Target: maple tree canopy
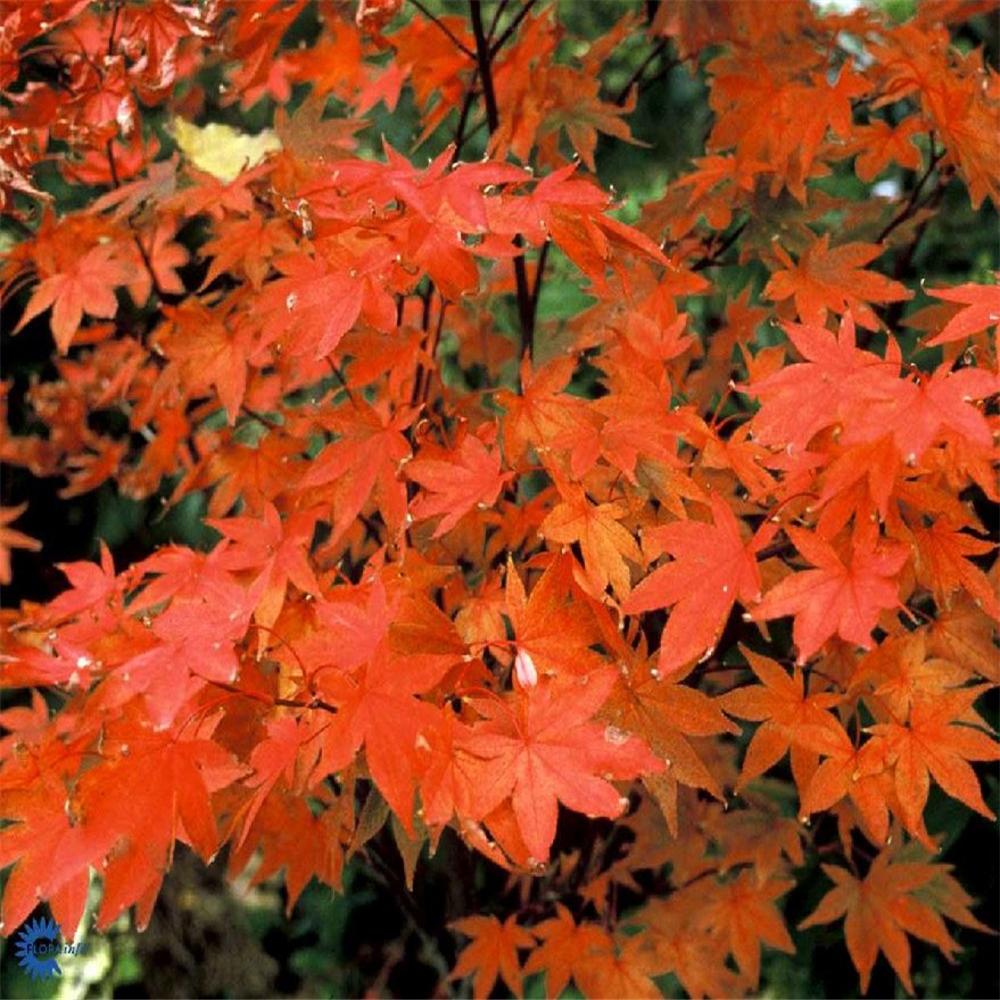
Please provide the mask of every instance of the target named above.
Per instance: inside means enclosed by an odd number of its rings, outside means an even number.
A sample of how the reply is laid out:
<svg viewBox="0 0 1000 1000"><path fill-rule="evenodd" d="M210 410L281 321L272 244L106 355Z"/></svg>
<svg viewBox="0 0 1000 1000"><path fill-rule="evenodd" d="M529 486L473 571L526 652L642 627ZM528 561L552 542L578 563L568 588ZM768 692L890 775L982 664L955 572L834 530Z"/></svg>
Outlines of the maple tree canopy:
<svg viewBox="0 0 1000 1000"><path fill-rule="evenodd" d="M144 929L180 843L256 883L283 873L289 911L312 878L341 890L347 864L387 865L379 852L395 840L410 889L443 843L507 882L489 897L465 885L434 934L446 942L437 993L567 989L592 997L739 996L760 989L763 963L835 929L867 992L880 953L910 994L912 938L951 958L987 927L947 859L934 801L995 821L996 783L983 785L981 763L1000 760L988 699L997 688L998 291L996 253L936 270L921 247L942 227L959 244L972 220L995 224L1000 191L1000 78L967 23L998 14L994 0L931 0L894 19L889 5L828 12L804 0L561 5L525 0L478 3L23 0L0 13L0 277L4 298L4 505L0 510L0 580L24 601L3 611L0 791L3 935L12 934L43 903L70 937L99 879L98 931L129 911ZM144 513L143 531L102 541L96 559L63 562L32 518L34 490L51 477L66 505L99 489ZM607 181L624 150L652 169L621 191ZM47 593L16 589L26 566L38 577L60 583ZM198 531L163 529L184 508Z"/></svg>

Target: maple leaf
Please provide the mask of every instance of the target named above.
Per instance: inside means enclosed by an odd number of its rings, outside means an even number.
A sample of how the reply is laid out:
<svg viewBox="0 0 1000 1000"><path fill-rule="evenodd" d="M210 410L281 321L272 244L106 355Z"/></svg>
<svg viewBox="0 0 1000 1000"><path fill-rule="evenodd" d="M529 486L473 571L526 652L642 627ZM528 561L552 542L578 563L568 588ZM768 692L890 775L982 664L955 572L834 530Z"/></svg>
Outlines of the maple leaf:
<svg viewBox="0 0 1000 1000"><path fill-rule="evenodd" d="M398 476L404 462L411 454L411 447L401 432L413 418L407 410L391 416L360 401L348 414L333 414L324 423L340 435L339 439L327 445L313 460L300 482L303 487L324 486L333 482L332 502L335 514L332 541L338 540L355 520L373 493L378 497L380 513L396 537L402 531L406 512L406 487Z"/></svg>
<svg viewBox="0 0 1000 1000"><path fill-rule="evenodd" d="M90 829L81 827L69 810L67 790L60 776L51 773L39 775L30 789L13 787L9 783L9 774L5 772L3 815L12 822L0 831L4 867L13 864L4 888L2 913L5 927L15 928L28 918L42 897L48 900L56 920L68 927L78 926L88 897L89 877L88 847L94 845Z"/></svg>
<svg viewBox="0 0 1000 1000"><path fill-rule="evenodd" d="M600 631L596 621L573 578L572 567L574 560L567 556L553 562L533 587L530 596L526 596L524 585L511 559L508 560L505 583L505 610L513 627L517 650L531 658L532 664L538 672L558 676L578 676L595 670L602 665L602 658L589 647L600 641Z"/></svg>
<svg viewBox="0 0 1000 1000"><path fill-rule="evenodd" d="M655 974L674 973L690 996L736 996L746 992L747 984L727 963L720 936L709 934L697 921L704 898L702 885L696 884L672 892L668 898L658 897L650 899L640 914L647 928L647 936L655 963Z"/></svg>
<svg viewBox="0 0 1000 1000"><path fill-rule="evenodd" d="M271 260L277 255L292 252L295 246L294 234L285 219L268 219L259 215L252 215L245 219L228 217L216 227L217 235L202 246L201 253L212 261L201 287L206 289L222 274L244 273L255 290L259 291L269 270Z"/></svg>
<svg viewBox="0 0 1000 1000"><path fill-rule="evenodd" d="M473 996L478 1000L487 1000L499 976L517 994L521 994L521 969L517 951L533 947L535 943L532 933L517 924L517 914L512 914L502 923L494 916L471 916L454 922L449 926L472 939L459 955L458 961L448 977L451 981L473 976Z"/></svg>
<svg viewBox="0 0 1000 1000"><path fill-rule="evenodd" d="M387 641L377 647L370 660L353 675L345 671L327 670L317 675L314 683L318 693L338 709L333 721L325 728L322 739L322 754L314 774L314 781L349 766L363 745L372 777L387 801L409 832L413 831L413 790L424 764L417 748L422 729L433 727L440 715L433 706L415 697L433 686L447 671L449 662L435 661L421 669L405 668L389 654Z"/></svg>
<svg viewBox="0 0 1000 1000"><path fill-rule="evenodd" d="M294 464L300 458L301 442L286 435L273 433L265 436L256 445L243 444L237 441L228 441L221 447L217 439L209 443L203 460L175 490L174 499L178 499L195 484L216 487L207 508L210 515L220 516L228 512L239 499L249 511L260 513L266 500L275 498L288 484L290 476L294 474Z"/></svg>
<svg viewBox="0 0 1000 1000"><path fill-rule="evenodd" d="M930 589L943 610L948 607L955 592L960 588L965 590L985 613L996 620L1000 620L1000 605L995 588L982 570L971 559L990 553L996 548L992 543L961 530L953 530L958 526L950 523L947 518L938 518L929 526L920 525L913 530L912 535L916 550L915 571L918 583Z"/></svg>
<svg viewBox="0 0 1000 1000"><path fill-rule="evenodd" d="M118 306L113 288L128 284L133 278L132 270L120 256L116 244L96 245L78 257L70 268L43 279L33 293L20 319L12 332L17 333L39 314L52 307L50 323L53 337L60 352L66 354L79 328L84 314L104 318L113 318L116 314Z"/></svg>
<svg viewBox="0 0 1000 1000"><path fill-rule="evenodd" d="M618 817L624 806L618 791L600 774L625 779L663 770L663 764L638 740L627 736L621 741L609 739L604 728L590 721L606 699L615 681L615 673L603 671L562 683L545 679L506 700L477 698L472 704L483 719L459 745L478 761L468 769L476 775L474 791L478 815L484 816L510 796L527 851L538 861L546 859L557 828L557 800L572 809L593 816Z"/></svg>
<svg viewBox="0 0 1000 1000"><path fill-rule="evenodd" d="M996 818L983 799L975 773L968 761L1000 761L1000 745L988 734L990 728L970 707L988 685L973 686L933 692L918 691L914 693L908 719L873 725L869 729L873 736L884 740L886 753L894 764L894 787L900 803L904 823L911 832L922 832L922 817L928 798L931 777L949 795L990 819Z"/></svg>
<svg viewBox="0 0 1000 1000"><path fill-rule="evenodd" d="M284 602L288 583L292 582L304 593L315 595L321 590L309 562L308 553L317 519L317 512L298 512L283 521L272 503L265 502L262 520L253 516L225 519L206 519L205 523L216 529L230 542L218 558L219 565L230 571L260 570L250 590L257 599L254 615L255 620L267 628L274 626Z"/></svg>
<svg viewBox="0 0 1000 1000"><path fill-rule="evenodd" d="M1000 285L967 283L959 286L936 289L926 289L927 294L944 301L958 304L962 307L926 345L935 346L964 339L1000 323Z"/></svg>
<svg viewBox="0 0 1000 1000"><path fill-rule="evenodd" d="M843 560L831 543L814 533L790 526L784 529L797 549L816 568L795 572L781 581L767 593L752 613L758 621L795 614L793 635L798 651L798 663L804 663L834 634L864 648L870 648L872 631L882 609L897 607L898 601L898 575L911 555L911 547L892 541L879 543L871 532L858 532L853 540L848 561Z"/></svg>
<svg viewBox="0 0 1000 1000"><path fill-rule="evenodd" d="M225 318L206 309L198 299L188 298L179 306L163 306L163 312L168 320L157 332L153 339L154 349L172 361L171 373L164 376L165 384L171 375L184 384L189 395L208 394L209 387L213 386L225 410L230 424L234 423L246 393L248 356L250 352L250 331L243 325L231 330Z"/></svg>
<svg viewBox="0 0 1000 1000"><path fill-rule="evenodd" d="M949 934L939 913L918 897L919 891L927 887L938 874L937 866L924 863L894 861L886 850L876 857L866 876L860 879L844 868L823 864L822 869L835 884L810 916L799 924L801 930L845 917L844 929L848 951L860 977L862 992L867 994L872 969L880 951L886 956L908 993L914 992L910 974L911 956L907 933L935 945L951 960L958 947Z"/></svg>
<svg viewBox="0 0 1000 1000"><path fill-rule="evenodd" d="M657 546L675 557L672 561L656 569L638 585L624 603L623 610L630 615L668 606L672 609L660 641L660 672L665 674L675 670L711 651L737 599L747 605L760 599L761 580L754 554L762 545L759 538L748 545L741 536L738 522L726 501L714 493L710 499L714 525L698 521L684 521L647 529L643 541Z"/></svg>
<svg viewBox="0 0 1000 1000"><path fill-rule="evenodd" d="M51 620L55 621L77 615L85 610L101 612L121 599L121 588L115 572L113 557L103 539L100 544L100 566L86 560L57 566L65 574L72 588L62 593L48 604L47 611Z"/></svg>
<svg viewBox="0 0 1000 1000"><path fill-rule="evenodd" d="M514 468L522 463L529 448L545 447L556 437L579 435L587 425L586 408L582 400L564 392L570 381L576 366L576 359L563 357L550 360L545 365L532 368L526 357L521 364L522 393L514 393L502 388L497 394L497 402L507 411L503 423L503 443L507 460Z"/></svg>
<svg viewBox="0 0 1000 1000"><path fill-rule="evenodd" d="M886 747L881 740L868 740L858 748L842 728L830 726L825 730L821 751L824 757L801 793L801 815L806 816L830 808L848 795L859 813L871 842L878 845L885 844L889 833L889 816L888 801L892 795L892 779Z"/></svg>
<svg viewBox="0 0 1000 1000"><path fill-rule="evenodd" d="M577 924L569 910L560 903L556 903L556 916L543 921L532 928L532 932L540 943L535 947L524 966L524 972L528 974L544 972L546 977L546 994L555 997L560 996L584 958L592 953L601 954L613 953L613 943L604 929L593 923Z"/></svg>
<svg viewBox="0 0 1000 1000"><path fill-rule="evenodd" d="M301 721L289 716L270 720L267 725L267 736L254 747L249 763L253 773L246 781L247 786L256 789L241 815L242 832L234 844L234 850L238 851L252 828L255 819L275 785L284 777L293 787L297 772L304 772L305 778L313 771L320 748L315 738L320 730L315 721ZM301 755L302 748L311 744L311 751Z"/></svg>
<svg viewBox="0 0 1000 1000"><path fill-rule="evenodd" d="M444 514L434 533L434 538L439 537L454 528L462 517L477 507L486 508L495 503L501 490L514 474L510 472L501 473L501 457L498 451L490 451L485 443L473 433L465 436L456 452L443 452L441 458L419 455L406 466L406 476L424 487L427 492L420 494L411 505L411 511L415 519L425 519Z"/></svg>
<svg viewBox="0 0 1000 1000"><path fill-rule="evenodd" d="M989 618L970 598L960 594L948 608L942 609L928 631L928 651L975 672L995 683L1000 683L1000 663L997 659L993 637L995 629Z"/></svg>
<svg viewBox="0 0 1000 1000"><path fill-rule="evenodd" d="M726 718L716 701L703 692L682 684L684 671L662 676L658 667L648 668L644 655L611 636L604 639L622 662L621 675L599 715L613 726L612 736L635 733L664 761L665 771L644 779L662 809L670 831L678 830L677 795L678 784L704 789L721 800L723 791L719 780L706 765L690 742L689 737L705 737L738 732L737 727Z"/></svg>
<svg viewBox="0 0 1000 1000"><path fill-rule="evenodd" d="M927 378L885 380L884 371L868 393L863 390L857 402L865 402L864 411L846 426L842 439L845 444L879 437L891 432L901 455L909 465L915 464L945 429L969 442L988 447L992 444L992 432L986 419L972 401L992 396L1000 390L1000 379L996 374L979 368L967 367L955 371L945 362Z"/></svg>
<svg viewBox="0 0 1000 1000"><path fill-rule="evenodd" d="M899 125L894 126L881 119L871 118L869 125L856 128L852 139L843 150L845 155L857 154L854 171L861 180L872 182L891 162L911 170L919 170L922 164L921 152L912 140L921 132L921 122L915 116L903 120Z"/></svg>
<svg viewBox="0 0 1000 1000"><path fill-rule="evenodd" d="M825 234L803 252L796 265L782 248L775 244L775 252L785 269L774 272L763 292L763 297L780 302L794 297L796 309L802 321L808 325L823 326L829 310L840 315L851 310L857 323L868 329L877 329L880 323L868 304L872 302L881 304L909 299L913 294L899 283L863 268L884 252L884 247L875 244L851 243L829 249L829 234Z"/></svg>
<svg viewBox="0 0 1000 1000"><path fill-rule="evenodd" d="M135 304L141 306L146 304L155 286L158 293L166 295L183 295L186 287L176 269L189 262L187 249L173 240L177 230L171 221L157 226L145 239L137 234L131 248L133 279L126 288Z"/></svg>
<svg viewBox="0 0 1000 1000"><path fill-rule="evenodd" d="M617 935L613 938L605 932L601 931L604 941L598 946L596 941L580 956L574 969L574 978L585 996L598 997L628 997L637 1000L655 1000L663 995L650 977L657 965L642 936Z"/></svg>
<svg viewBox="0 0 1000 1000"><path fill-rule="evenodd" d="M246 773L227 752L210 738L221 716L203 720L183 738L175 731L154 731L133 717L109 722L104 735L103 762L82 774L75 799L83 819L80 836L63 851L67 865L96 864L100 857L111 854L105 873L105 891L99 925L105 928L124 907L141 900L140 926L144 924L178 838L188 841L207 861L218 847L218 833L209 795Z"/></svg>
<svg viewBox="0 0 1000 1000"><path fill-rule="evenodd" d="M562 501L552 509L539 529L539 535L561 544L580 543L588 580L592 582L594 597L601 596L609 584L617 595L626 596L630 588L629 570L625 560L638 564L643 558L632 534L619 522L629 509L623 501L594 505L589 501L583 489L575 484L565 484L561 489Z"/></svg>
<svg viewBox="0 0 1000 1000"><path fill-rule="evenodd" d="M737 717L761 722L747 748L737 789L741 789L751 780L774 766L791 748L794 758L797 750L824 750L832 742L836 742L843 731L838 721L826 710L841 701L841 696L833 693L815 693L806 695L802 673L797 667L791 676L775 661L744 648L743 652L760 685L737 688L720 696L718 702L725 711Z"/></svg>
<svg viewBox="0 0 1000 1000"><path fill-rule="evenodd" d="M15 507L0 507L0 584L9 584L12 580L10 559L11 551L16 548L34 552L40 551L42 547L42 542L8 526L24 513L28 505L25 503Z"/></svg>
<svg viewBox="0 0 1000 1000"><path fill-rule="evenodd" d="M760 399L763 404L752 420L753 433L762 444L783 446L791 451L802 451L818 431L837 422L843 409L854 400L855 386L867 369L885 364L877 355L855 348L855 323L850 313L842 318L837 336L822 326L783 324L782 329L806 361L785 366L761 379L753 381L744 391Z"/></svg>
<svg viewBox="0 0 1000 1000"><path fill-rule="evenodd" d="M257 302L263 321L264 344L292 335L295 354L311 352L317 357L330 355L361 314L364 295L363 279L346 268L335 267L324 257L311 257L300 252L282 255L273 262L282 276L265 286Z"/></svg>
<svg viewBox="0 0 1000 1000"><path fill-rule="evenodd" d="M700 926L725 941L726 949L732 953L741 972L749 978L752 989L756 990L759 983L761 946L765 944L794 955L795 949L775 900L790 890L795 884L792 880L775 878L761 883L751 871L743 871L734 879L724 883L716 883L706 890L707 899L698 916Z"/></svg>

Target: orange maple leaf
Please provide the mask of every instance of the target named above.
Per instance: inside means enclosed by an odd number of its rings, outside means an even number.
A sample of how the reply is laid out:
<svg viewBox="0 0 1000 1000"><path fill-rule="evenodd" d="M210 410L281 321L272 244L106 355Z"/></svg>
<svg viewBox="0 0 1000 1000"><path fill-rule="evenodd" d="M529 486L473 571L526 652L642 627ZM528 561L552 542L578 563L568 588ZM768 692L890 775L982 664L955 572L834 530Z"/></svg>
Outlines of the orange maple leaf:
<svg viewBox="0 0 1000 1000"><path fill-rule="evenodd" d="M988 734L989 728L971 706L988 685L973 686L929 693L915 691L907 722L895 721L873 725L869 730L874 737L884 740L887 753L894 762L894 784L901 808L904 825L915 835L923 832L922 817L927 802L931 776L945 792L986 817L996 818L982 797L978 779L969 761L1000 761L1000 745Z"/></svg>
<svg viewBox="0 0 1000 1000"><path fill-rule="evenodd" d="M521 968L517 953L519 949L528 949L536 944L531 933L517 924L517 914L511 914L502 925L496 916L472 916L453 922L450 926L473 940L464 948L448 978L452 981L473 975L473 996L478 1000L484 1000L491 992L498 978L502 978L518 996L521 992Z"/></svg>
<svg viewBox="0 0 1000 1000"><path fill-rule="evenodd" d="M562 501L552 509L539 529L539 535L564 545L580 542L587 579L593 587L592 594L599 598L610 583L615 594L623 596L630 592L630 574L626 559L638 565L642 559L641 552L632 534L619 521L628 512L628 505L621 501L596 505L592 505L581 486L571 483L560 486Z"/></svg>
<svg viewBox="0 0 1000 1000"><path fill-rule="evenodd" d="M15 507L0 507L0 584L9 584L12 578L10 557L11 551L16 548L36 552L42 548L42 542L8 526L24 513L28 506L26 502Z"/></svg>
<svg viewBox="0 0 1000 1000"><path fill-rule="evenodd" d="M952 317L938 333L927 342L927 346L935 346L963 339L1000 323L1000 285L989 285L973 283L967 283L955 287L926 290L928 294L944 301L958 304L963 307Z"/></svg>
<svg viewBox="0 0 1000 1000"><path fill-rule="evenodd" d="M593 614L589 613L586 600L573 577L572 567L575 561L570 557L561 557L551 564L528 596L511 558L508 562L505 583L505 611L513 626L517 650L530 656L538 672L559 676L579 676L598 669L603 663L602 657L589 647L601 641L600 631Z"/></svg>
<svg viewBox="0 0 1000 1000"><path fill-rule="evenodd" d="M531 930L540 942L529 957L524 967L526 974L545 972L547 996L559 997L574 974L575 970L582 959L592 952L602 953L613 949L613 945L604 929L593 923L577 924L569 910L560 903L556 903L557 915L538 924Z"/></svg>
<svg viewBox="0 0 1000 1000"><path fill-rule="evenodd" d="M753 872L744 870L733 880L723 883L716 883L705 889L706 900L697 918L700 926L721 938L734 957L740 970L750 981L752 989L756 990L759 982L761 946L765 944L793 955L795 948L775 900L790 890L796 884L792 880L775 878L761 884Z"/></svg>
<svg viewBox="0 0 1000 1000"><path fill-rule="evenodd" d="M868 303L881 304L909 299L914 294L899 283L874 272L865 270L865 266L883 253L885 248L875 244L851 243L829 248L829 234L825 234L805 250L796 265L782 247L775 245L775 252L785 269L774 272L762 295L776 302L792 298L802 322L822 327L829 311L842 314L850 310L859 324L867 329L878 329L880 323Z"/></svg>
<svg viewBox="0 0 1000 1000"><path fill-rule="evenodd" d="M794 772L797 752L806 749L812 752L824 749L832 742L836 745L838 734L843 732L838 720L826 710L841 701L841 696L834 693L818 693L806 695L801 670L796 667L791 677L778 662L743 648L743 652L753 672L762 684L737 688L720 696L719 703L726 712L737 717L763 723L755 731L746 752L737 790L776 764L792 748Z"/></svg>
<svg viewBox="0 0 1000 1000"><path fill-rule="evenodd" d="M867 993L872 969L879 951L883 952L909 993L914 992L910 974L910 948L906 933L936 945L950 961L959 947L951 937L938 911L919 898L919 892L929 886L939 873L939 866L924 863L894 861L889 852L883 851L876 858L866 876L860 879L847 870L833 865L822 864L823 870L835 884L810 916L799 925L800 930L846 917L844 927L848 951L861 979L862 992Z"/></svg>

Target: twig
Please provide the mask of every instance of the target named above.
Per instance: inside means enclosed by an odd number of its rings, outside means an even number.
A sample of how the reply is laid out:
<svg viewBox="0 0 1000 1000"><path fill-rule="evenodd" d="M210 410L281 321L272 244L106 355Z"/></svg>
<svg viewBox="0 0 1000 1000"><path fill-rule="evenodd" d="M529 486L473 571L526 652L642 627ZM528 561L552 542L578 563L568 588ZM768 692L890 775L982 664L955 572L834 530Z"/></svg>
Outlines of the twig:
<svg viewBox="0 0 1000 1000"><path fill-rule="evenodd" d="M875 239L875 243L883 243L891 233L914 214L918 207L917 202L923 189L937 165L944 156L944 151L937 150L932 131L930 137L931 153L927 168L918 180L902 210L887 224Z"/></svg>
<svg viewBox="0 0 1000 1000"><path fill-rule="evenodd" d="M409 0L415 6L449 38L457 48L471 59L476 60L476 54L470 49L453 33L449 27L434 14L425 7L421 0Z"/></svg>
<svg viewBox="0 0 1000 1000"><path fill-rule="evenodd" d="M692 265L690 271L697 272L706 269L711 266L715 266L726 251L733 246L748 225L749 220L744 220L717 248L706 254Z"/></svg>
<svg viewBox="0 0 1000 1000"><path fill-rule="evenodd" d="M487 38L492 41L495 36L495 32L500 19L510 0L499 0L497 5L487 33Z"/></svg>
<svg viewBox="0 0 1000 1000"><path fill-rule="evenodd" d="M476 54L486 107L486 120L491 136L499 126L499 117L491 65L491 53L484 30L479 0L470 0L470 13L473 31L476 42ZM532 293L528 285L526 265L523 252L513 259L517 297L517 301L522 337L522 357L532 358L533 353L534 327L534 315L532 307ZM519 234L514 240L515 246L523 250L524 244ZM522 17L529 5L520 12Z"/></svg>
<svg viewBox="0 0 1000 1000"><path fill-rule="evenodd" d="M541 289L550 244L547 240L542 247L538 259L534 286L532 292L531 299L532 321L533 326L537 316L537 310L540 297Z"/></svg>
<svg viewBox="0 0 1000 1000"><path fill-rule="evenodd" d="M114 53L114 46L120 12L122 7L120 0L115 0L110 28L107 53L110 58Z"/></svg>
<svg viewBox="0 0 1000 1000"><path fill-rule="evenodd" d="M535 4L538 0L527 0L523 7L519 10L517 14L506 27L500 37L489 46L489 57L491 61L513 33L524 18ZM491 27L490 37L495 26L496 17L494 23Z"/></svg>
<svg viewBox="0 0 1000 1000"><path fill-rule="evenodd" d="M624 104L633 85L640 81L645 71L658 56L665 51L667 43L666 39L660 39L625 84L612 99L613 104L620 106Z"/></svg>
<svg viewBox="0 0 1000 1000"><path fill-rule="evenodd" d="M440 300L440 307L437 322L427 341L426 350L431 362L426 368L421 364L418 368L417 375L411 399L411 405L415 406L427 402L434 369L433 360L442 332L447 302L442 296Z"/></svg>
<svg viewBox="0 0 1000 1000"><path fill-rule="evenodd" d="M328 355L325 359L332 372L346 393L350 402L355 409L358 409L358 404L350 386L339 368Z"/></svg>

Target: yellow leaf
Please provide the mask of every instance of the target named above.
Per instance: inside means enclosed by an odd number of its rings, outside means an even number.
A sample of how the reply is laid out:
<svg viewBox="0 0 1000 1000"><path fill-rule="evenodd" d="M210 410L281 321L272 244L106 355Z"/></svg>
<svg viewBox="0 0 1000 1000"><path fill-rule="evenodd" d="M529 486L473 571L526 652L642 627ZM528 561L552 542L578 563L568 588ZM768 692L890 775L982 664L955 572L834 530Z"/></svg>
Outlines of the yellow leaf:
<svg viewBox="0 0 1000 1000"><path fill-rule="evenodd" d="M281 148L281 141L273 130L266 129L256 135L248 135L222 123L210 123L202 127L175 116L170 122L170 130L182 153L199 169L227 182L234 180L243 169L256 165L267 153Z"/></svg>

